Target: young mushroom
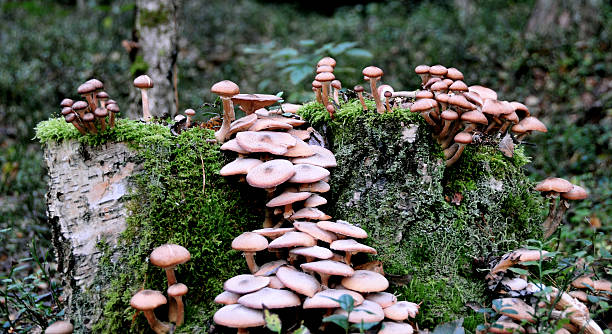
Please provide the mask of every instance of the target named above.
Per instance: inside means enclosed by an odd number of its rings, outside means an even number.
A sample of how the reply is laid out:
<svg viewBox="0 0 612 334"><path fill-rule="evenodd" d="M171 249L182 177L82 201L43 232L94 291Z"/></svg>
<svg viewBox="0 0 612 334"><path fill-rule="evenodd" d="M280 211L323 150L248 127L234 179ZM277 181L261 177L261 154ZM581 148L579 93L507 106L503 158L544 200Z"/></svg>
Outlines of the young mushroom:
<svg viewBox="0 0 612 334"><path fill-rule="evenodd" d="M155 315L154 309L166 303L167 301L165 296L161 292L153 290L141 290L132 297L130 301L130 305L137 310L142 311L147 319L150 326L155 333L160 334L164 334L170 332L170 326L164 322L160 322Z"/></svg>
<svg viewBox="0 0 612 334"><path fill-rule="evenodd" d="M187 129L191 127L192 117L195 116L196 113L195 110L191 109L186 109L185 112L186 118L187 116L186 121L185 128L187 128Z"/></svg>
<svg viewBox="0 0 612 334"><path fill-rule="evenodd" d="M331 82L331 85L334 89L333 97L334 101L336 104L340 104L339 99L339 92L341 89L342 88L341 83L340 81L336 79Z"/></svg>
<svg viewBox="0 0 612 334"><path fill-rule="evenodd" d="M231 245L232 249L242 251L244 255L249 269L252 274L258 271L258 267L255 261L255 252L264 250L268 248L268 242L266 238L256 233L252 232L244 232L233 240Z"/></svg>
<svg viewBox="0 0 612 334"><path fill-rule="evenodd" d="M140 89L141 93L143 112L143 121L148 122L151 120L152 116L149 110L149 104L148 99L147 90L153 88L154 84L152 80L149 76L145 75L141 75L134 79L133 83L135 87Z"/></svg>
<svg viewBox="0 0 612 334"><path fill-rule="evenodd" d="M312 83L313 90L315 91L315 94L317 102L322 103L323 103L322 92L321 94L322 85L323 87L322 83L316 80L313 80Z"/></svg>
<svg viewBox="0 0 612 334"><path fill-rule="evenodd" d="M450 159L446 160L446 166L448 167L452 165L458 160L462 153L466 145L470 144L472 141L472 135L469 133L465 132L461 132L455 136L454 139L456 145L458 146L456 151L452 157Z"/></svg>
<svg viewBox="0 0 612 334"><path fill-rule="evenodd" d="M188 289L186 285L182 283L177 283L170 286L167 290L168 296L172 298L176 304L176 308L170 308L168 317L170 321L175 323L177 327L181 326L184 321L184 305L182 300L182 296L187 295Z"/></svg>
<svg viewBox="0 0 612 334"><path fill-rule="evenodd" d="M364 111L368 110L367 106L364 99L363 94L364 89L363 86L358 85L354 87L354 90L357 94L361 104Z"/></svg>
<svg viewBox="0 0 612 334"><path fill-rule="evenodd" d="M376 104L377 112L380 113L384 113L385 109L380 100L380 96L378 95L378 91L376 86L376 82L383 76L383 72L380 68L373 66L369 66L363 69L362 74L367 77L370 83L371 91Z"/></svg>
<svg viewBox="0 0 612 334"><path fill-rule="evenodd" d="M117 104L116 103L112 103L112 104L107 103L105 107L110 112L109 125L111 128L115 126L115 120L116 116L115 115L119 113L120 110Z"/></svg>
<svg viewBox="0 0 612 334"><path fill-rule="evenodd" d="M55 322L45 329L44 334L69 334L73 333L74 328L72 324L68 321L66 321L60 320Z"/></svg>
<svg viewBox="0 0 612 334"><path fill-rule="evenodd" d="M234 304L230 305L227 305L218 310L214 315L213 319L216 324L232 328L237 328L237 334L248 334L247 328L254 327L260 327L265 325L264 314L261 310L255 310L239 304Z"/></svg>

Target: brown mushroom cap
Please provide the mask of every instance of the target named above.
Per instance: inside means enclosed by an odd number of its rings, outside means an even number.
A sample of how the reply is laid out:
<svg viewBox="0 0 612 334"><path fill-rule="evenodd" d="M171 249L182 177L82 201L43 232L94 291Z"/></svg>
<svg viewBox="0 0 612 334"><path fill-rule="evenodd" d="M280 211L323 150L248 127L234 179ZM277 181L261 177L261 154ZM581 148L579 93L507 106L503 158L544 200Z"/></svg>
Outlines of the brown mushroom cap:
<svg viewBox="0 0 612 334"><path fill-rule="evenodd" d="M458 113L452 110L446 110L441 113L441 118L445 120L455 120L459 118L459 117Z"/></svg>
<svg viewBox="0 0 612 334"><path fill-rule="evenodd" d="M308 247L316 245L316 241L313 237L306 233L300 232L288 232L275 239L269 243L268 248L274 249L275 248L284 248L293 247L304 246Z"/></svg>
<svg viewBox="0 0 612 334"><path fill-rule="evenodd" d="M246 174L253 168L263 163L260 159L246 158L242 158L240 157L235 160L229 163L222 168L219 173L223 176Z"/></svg>
<svg viewBox="0 0 612 334"><path fill-rule="evenodd" d="M453 67L447 69L446 77L453 80L462 80L464 79L464 75L457 69Z"/></svg>
<svg viewBox="0 0 612 334"><path fill-rule="evenodd" d="M520 299L516 298L503 298L498 300L502 302L501 303L501 308L497 308L497 303L493 303L493 309L497 312L504 315L508 316L510 318L521 321L524 320L530 321L534 321L534 317L535 312L534 308L526 303Z"/></svg>
<svg viewBox="0 0 612 334"><path fill-rule="evenodd" d="M449 90L456 93L457 92L467 92L468 90L468 86L462 81L459 80L454 82L450 85Z"/></svg>
<svg viewBox="0 0 612 334"><path fill-rule="evenodd" d="M502 101L490 99L484 99L482 110L483 113L488 114L494 117L499 117L504 114L510 114L513 110L509 105L504 103L506 101Z"/></svg>
<svg viewBox="0 0 612 334"><path fill-rule="evenodd" d="M288 181L294 183L312 183L321 180L330 175L330 172L326 169L322 167L317 166L308 164L295 164L294 167L295 173L293 177Z"/></svg>
<svg viewBox="0 0 612 334"><path fill-rule="evenodd" d="M429 72L430 74L438 76L443 76L447 74L448 70L445 66L441 65L435 65L430 67Z"/></svg>
<svg viewBox="0 0 612 334"><path fill-rule="evenodd" d="M114 103L112 104L107 103L105 106L105 108L109 111L114 113L118 113L120 110L117 104Z"/></svg>
<svg viewBox="0 0 612 334"><path fill-rule="evenodd" d="M299 201L303 201L309 198L312 194L309 192L294 192L286 191L281 194L271 199L266 205L268 207L275 207L282 206L294 203Z"/></svg>
<svg viewBox="0 0 612 334"><path fill-rule="evenodd" d="M334 70L334 68L330 66L326 65L321 65L316 68L316 72L317 74L325 72L333 72Z"/></svg>
<svg viewBox="0 0 612 334"><path fill-rule="evenodd" d="M291 129L286 132L293 136L303 141L307 141L311 136L311 131L307 130Z"/></svg>
<svg viewBox="0 0 612 334"><path fill-rule="evenodd" d="M231 278L224 282L223 288L227 291L242 295L256 291L265 287L269 284L270 278L263 276L256 276L248 274L243 274Z"/></svg>
<svg viewBox="0 0 612 334"><path fill-rule="evenodd" d="M326 82L330 82L334 80L335 78L334 74L330 72L322 72L318 74L317 74L315 78L315 80L316 80L322 83Z"/></svg>
<svg viewBox="0 0 612 334"><path fill-rule="evenodd" d="M238 85L231 81L227 80L223 80L214 84L211 88L211 92L217 95L225 97L231 97L240 93Z"/></svg>
<svg viewBox="0 0 612 334"><path fill-rule="evenodd" d="M383 320L385 316L382 308L376 303L366 300L362 304L354 308L350 315L344 310L339 309L334 313L347 316L350 323L359 323L378 322Z"/></svg>
<svg viewBox="0 0 612 334"><path fill-rule="evenodd" d="M336 61L334 58L330 57L323 57L317 64L317 66L325 66L323 65L334 67L336 66Z"/></svg>
<svg viewBox="0 0 612 334"><path fill-rule="evenodd" d="M62 100L60 104L60 107L64 108L67 107L71 107L74 102L72 99L66 98Z"/></svg>
<svg viewBox="0 0 612 334"><path fill-rule="evenodd" d="M286 233L288 232L295 231L295 229L293 228L265 228L261 229L253 230L253 232L261 235L267 237L274 239L281 236Z"/></svg>
<svg viewBox="0 0 612 334"><path fill-rule="evenodd" d="M244 232L233 240L231 245L232 249L233 249L245 252L255 252L267 249L268 245L268 242L266 238L256 233L252 232Z"/></svg>
<svg viewBox="0 0 612 334"><path fill-rule="evenodd" d="M286 112L296 114L298 111L302 106L301 104L285 103L284 102L281 106L283 111Z"/></svg>
<svg viewBox="0 0 612 334"><path fill-rule="evenodd" d="M384 309L384 313L386 318L393 320L400 321L406 320L408 317L415 318L419 308L417 304L410 302L404 301L400 301Z"/></svg>
<svg viewBox="0 0 612 334"><path fill-rule="evenodd" d="M316 207L327 204L327 199L317 194L312 194L304 203L304 207Z"/></svg>
<svg viewBox="0 0 612 334"><path fill-rule="evenodd" d="M437 82L436 82L430 86L430 90L434 92L441 92L445 93L448 89L449 88L447 84L443 81L439 81Z"/></svg>
<svg viewBox="0 0 612 334"><path fill-rule="evenodd" d="M232 102L240 106L243 111L248 115L253 114L256 110L261 108L265 108L272 105L281 100L281 98L275 95L263 94L238 94L238 93L232 96Z"/></svg>
<svg viewBox="0 0 612 334"><path fill-rule="evenodd" d="M383 309L392 305L396 303L397 302L397 298L394 294L386 292L379 292L375 293L367 294L366 299L377 303L383 308Z"/></svg>
<svg viewBox="0 0 612 334"><path fill-rule="evenodd" d="M320 210L316 208L303 208L293 213L295 214L291 215L290 220L304 219L319 220L326 219L330 219L331 217Z"/></svg>
<svg viewBox="0 0 612 334"><path fill-rule="evenodd" d="M293 307L301 304L300 298L294 292L287 290L282 290L265 287L255 292L241 296L238 300L238 303L244 306L254 309L264 309L264 305L266 309L273 309Z"/></svg>
<svg viewBox="0 0 612 334"><path fill-rule="evenodd" d="M320 193L324 193L330 190L330 187L328 183L324 181L319 181L317 182L305 184L299 184L299 188L298 186L299 191L304 191Z"/></svg>
<svg viewBox="0 0 612 334"><path fill-rule="evenodd" d="M470 144L472 141L473 137L470 133L466 132L460 132L454 137L454 141L457 143L464 144Z"/></svg>
<svg viewBox="0 0 612 334"><path fill-rule="evenodd" d="M55 322L45 329L45 334L69 334L73 332L74 328L72 324L68 321L64 321L60 320Z"/></svg>
<svg viewBox="0 0 612 334"><path fill-rule="evenodd" d="M167 288L167 292L168 296L176 297L185 295L188 291L188 287L185 284L181 283L176 283Z"/></svg>
<svg viewBox="0 0 612 334"><path fill-rule="evenodd" d="M561 178L557 178L551 177L542 181L536 185L534 189L540 192L553 192L564 193L572 190L574 185L570 182Z"/></svg>
<svg viewBox="0 0 612 334"><path fill-rule="evenodd" d="M384 321L383 323L382 321L382 327L378 334L412 334L414 331L411 325L407 323L401 322L388 321Z"/></svg>
<svg viewBox="0 0 612 334"><path fill-rule="evenodd" d="M300 247L294 248L289 251L289 254L291 254L320 259L325 259L323 260L329 259L334 255L329 249L315 245L310 247Z"/></svg>
<svg viewBox="0 0 612 334"><path fill-rule="evenodd" d="M224 143L220 148L222 150L228 150L233 151L240 154L246 154L250 153L250 152L241 147L235 138Z"/></svg>
<svg viewBox="0 0 612 334"><path fill-rule="evenodd" d="M436 108L437 104L435 100L430 98L422 98L413 103L411 107L410 106L410 111L418 113L420 113L434 110Z"/></svg>
<svg viewBox="0 0 612 334"><path fill-rule="evenodd" d="M87 82L80 85L77 90L79 95L84 95L93 93L96 89L96 87L92 84Z"/></svg>
<svg viewBox="0 0 612 334"><path fill-rule="evenodd" d="M108 111L106 109L102 108L96 108L94 112L95 117L102 118L108 116Z"/></svg>
<svg viewBox="0 0 612 334"><path fill-rule="evenodd" d="M350 266L344 263L336 261L330 260L320 260L322 261L317 261L306 263L301 264L300 266L303 270L308 271L313 271L321 274L330 275L334 275L347 277L352 276L355 272Z"/></svg>
<svg viewBox="0 0 612 334"><path fill-rule="evenodd" d="M76 111L84 110L88 108L88 103L84 101L77 101L72 104L71 108Z"/></svg>
<svg viewBox="0 0 612 334"><path fill-rule="evenodd" d="M519 117L522 118L531 116L530 115L530 113L527 107L523 104L519 102L515 101L511 102L510 103Z"/></svg>
<svg viewBox="0 0 612 334"><path fill-rule="evenodd" d="M346 289L327 289L316 293L314 296L306 298L303 304L303 309L324 308L336 308L341 307L339 303L332 299L339 299L341 296L346 294L351 296L353 299L353 305L357 306L363 303L364 299L362 295L354 291Z"/></svg>
<svg viewBox="0 0 612 334"><path fill-rule="evenodd" d="M477 93L467 91L469 92L464 92L463 95L468 101L478 106L482 107L484 103L484 101Z"/></svg>
<svg viewBox="0 0 612 334"><path fill-rule="evenodd" d="M313 149L314 146L309 145L302 140L297 140L296 145L288 149L286 153L282 156L293 158L306 158L315 155L315 151Z"/></svg>
<svg viewBox="0 0 612 334"><path fill-rule="evenodd" d="M317 223L311 222L299 221L295 221L293 224L296 229L302 232L306 233L310 235L316 239L323 241L327 243L330 243L337 239L337 236L333 233L322 229L317 226Z"/></svg>
<svg viewBox="0 0 612 334"><path fill-rule="evenodd" d="M283 260L278 260L274 261L268 262L259 267L259 270L253 275L257 276L268 276L275 275L278 269L282 266L287 264L287 261Z"/></svg>
<svg viewBox="0 0 612 334"><path fill-rule="evenodd" d="M342 286L348 289L364 293L373 292L380 292L385 290L388 288L389 284L386 278L382 275L378 273L372 271L364 270L356 270L354 274L350 277L347 277L342 280Z"/></svg>
<svg viewBox="0 0 612 334"><path fill-rule="evenodd" d="M477 93L483 100L488 99L497 100L497 93L491 89L489 88L478 85L468 86L469 91Z"/></svg>
<svg viewBox="0 0 612 334"><path fill-rule="evenodd" d="M357 252L373 254L377 254L376 249L366 245L360 243L353 239L343 239L341 240L336 240L330 244L330 249L339 251L352 252Z"/></svg>
<svg viewBox="0 0 612 334"><path fill-rule="evenodd" d="M220 304L229 305L236 304L241 295L232 292L226 291L225 291L215 297L214 302Z"/></svg>
<svg viewBox="0 0 612 334"><path fill-rule="evenodd" d="M292 267L288 266L283 266L278 269L276 276L282 283L290 289L300 294L310 297L314 296L321 288L320 284L313 276L299 271Z"/></svg>
<svg viewBox="0 0 612 334"><path fill-rule="evenodd" d="M322 167L327 168L332 167L336 167L337 163L334 154L329 150L323 147L315 145L310 145L310 148L314 151L314 155L306 157L295 158L291 160L295 164L308 164Z"/></svg>
<svg viewBox="0 0 612 334"><path fill-rule="evenodd" d="M133 83L135 87L142 89L146 89L154 87L154 84L151 78L147 75L141 75L134 79Z"/></svg>
<svg viewBox="0 0 612 334"><path fill-rule="evenodd" d="M276 155L281 155L287 152L288 148L296 145L296 139L289 134L285 133L266 131L254 132L256 131L246 131L237 133L236 138L237 142L241 147L249 152L267 152Z"/></svg>
<svg viewBox="0 0 612 334"><path fill-rule="evenodd" d="M322 229L339 234L354 238L362 239L367 237L367 232L361 228L344 221L338 220L337 222L327 221L321 221L317 222L317 226Z"/></svg>
<svg viewBox="0 0 612 334"><path fill-rule="evenodd" d="M521 120L518 124L522 126L526 131L530 131L547 132L547 129L545 125L540 121L536 118L532 116L528 116Z"/></svg>
<svg viewBox="0 0 612 334"><path fill-rule="evenodd" d="M372 78L378 78L382 76L384 74L383 70L377 67L373 66L368 66L362 70L362 74L367 77Z"/></svg>
<svg viewBox="0 0 612 334"><path fill-rule="evenodd" d="M229 132L230 134L231 135L238 132L244 131L248 129L256 122L258 118L256 114L251 114L244 117L240 118L236 120L231 123Z"/></svg>
<svg viewBox="0 0 612 334"><path fill-rule="evenodd" d="M252 131L273 130L288 130L293 128L294 127L284 122L277 121L272 119L257 119L257 121L248 128L248 131Z"/></svg>
<svg viewBox="0 0 612 334"><path fill-rule="evenodd" d="M247 181L251 186L259 188L273 188L289 180L295 173L292 163L286 160L278 159L273 160L261 164L251 169L246 176Z"/></svg>
<svg viewBox="0 0 612 334"><path fill-rule="evenodd" d="M461 120L475 124L482 124L487 125L488 121L485 115L481 112L477 110L473 110L461 114Z"/></svg>
<svg viewBox="0 0 612 334"><path fill-rule="evenodd" d="M454 95L449 98L448 103L460 109L465 110L471 110L475 109L475 106L471 103L462 95Z"/></svg>
<svg viewBox="0 0 612 334"><path fill-rule="evenodd" d="M154 249L150 255L150 260L151 264L163 268L170 268L175 266L186 262L190 260L190 255L189 251L185 248L179 245L173 244L164 244Z"/></svg>
<svg viewBox="0 0 612 334"><path fill-rule="evenodd" d="M579 186L575 185L574 184L571 190L567 192L561 193L561 197L566 199L573 200L582 200L587 198L588 194L585 189Z"/></svg>
<svg viewBox="0 0 612 334"><path fill-rule="evenodd" d="M218 310L214 315L213 319L215 323L224 326L234 328L244 328L265 326L265 322L264 315L262 311L249 308L239 304L233 304L231 305L227 305Z"/></svg>
<svg viewBox="0 0 612 334"><path fill-rule="evenodd" d="M161 292L153 290L141 290L132 297L130 301L130 305L134 308L138 310L143 311L153 310L158 307L162 305L167 303L167 299Z"/></svg>
<svg viewBox="0 0 612 334"><path fill-rule="evenodd" d="M415 67L415 73L418 74L425 74L429 73L430 66L426 65L419 65Z"/></svg>

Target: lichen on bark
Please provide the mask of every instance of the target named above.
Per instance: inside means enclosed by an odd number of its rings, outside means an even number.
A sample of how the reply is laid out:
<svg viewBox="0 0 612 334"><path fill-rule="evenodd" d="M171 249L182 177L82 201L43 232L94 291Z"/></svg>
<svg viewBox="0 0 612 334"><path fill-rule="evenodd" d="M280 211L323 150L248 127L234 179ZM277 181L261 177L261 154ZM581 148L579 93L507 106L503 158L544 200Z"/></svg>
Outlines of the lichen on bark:
<svg viewBox="0 0 612 334"><path fill-rule="evenodd" d="M532 189L532 184L520 168L527 160L519 148L512 159L506 158L491 144L475 144L468 147L458 163L447 169L439 147L433 138L430 128L418 115L403 109L381 115L372 111L363 112L358 101L352 101L343 105L332 121L320 103L309 103L299 112L324 134L339 164L332 171L328 208L332 217L358 224L369 232L368 243L379 251L376 259L383 261L385 272L390 275L394 290L404 299L423 303L417 321L420 326L431 327L435 324L465 316L467 328L475 326L475 315L464 304L471 301L482 303L486 300L485 289L478 263L485 264L488 256L503 253L523 244L527 239L539 237L543 202Z"/></svg>

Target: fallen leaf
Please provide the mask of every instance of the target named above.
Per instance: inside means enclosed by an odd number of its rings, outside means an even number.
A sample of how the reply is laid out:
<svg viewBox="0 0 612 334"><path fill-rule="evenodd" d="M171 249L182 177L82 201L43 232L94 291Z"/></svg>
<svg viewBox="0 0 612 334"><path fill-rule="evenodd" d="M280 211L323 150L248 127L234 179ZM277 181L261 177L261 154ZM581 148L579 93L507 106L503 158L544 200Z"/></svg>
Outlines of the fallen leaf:
<svg viewBox="0 0 612 334"><path fill-rule="evenodd" d="M499 149L504 155L505 156L510 158L513 157L514 147L515 146L513 141L509 133L508 132L500 142L498 147Z"/></svg>

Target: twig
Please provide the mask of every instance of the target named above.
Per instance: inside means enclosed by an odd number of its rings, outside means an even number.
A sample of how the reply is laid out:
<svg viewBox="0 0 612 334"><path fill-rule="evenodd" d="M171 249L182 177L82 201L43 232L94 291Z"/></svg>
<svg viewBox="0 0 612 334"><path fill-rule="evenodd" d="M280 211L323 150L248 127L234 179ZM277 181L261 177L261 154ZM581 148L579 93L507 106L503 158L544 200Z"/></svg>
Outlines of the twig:
<svg viewBox="0 0 612 334"><path fill-rule="evenodd" d="M205 171L205 167L203 159L201 155L198 155L201 161L202 171L202 192L205 193L205 186L206 178Z"/></svg>

